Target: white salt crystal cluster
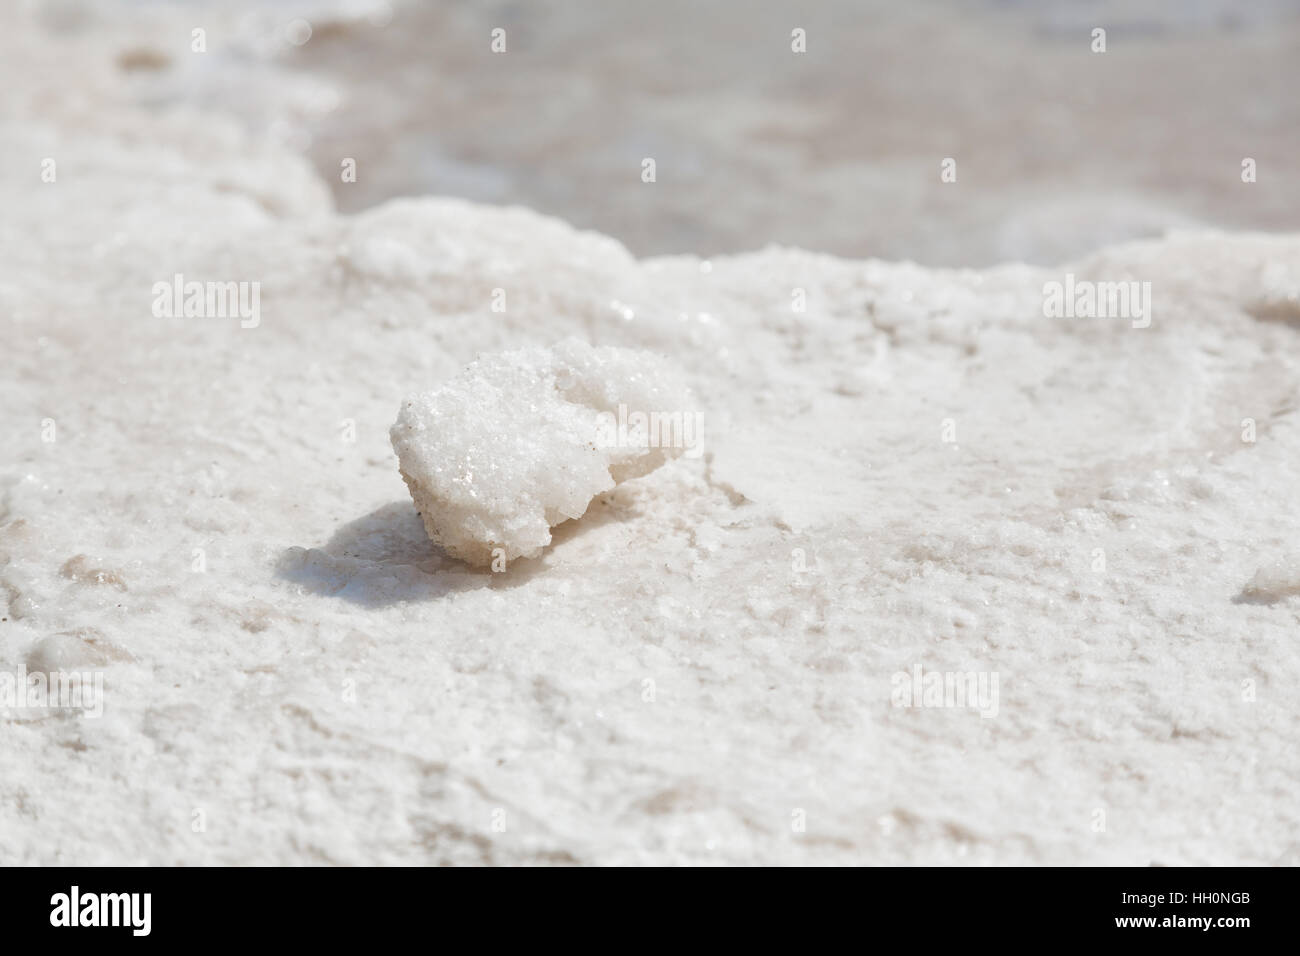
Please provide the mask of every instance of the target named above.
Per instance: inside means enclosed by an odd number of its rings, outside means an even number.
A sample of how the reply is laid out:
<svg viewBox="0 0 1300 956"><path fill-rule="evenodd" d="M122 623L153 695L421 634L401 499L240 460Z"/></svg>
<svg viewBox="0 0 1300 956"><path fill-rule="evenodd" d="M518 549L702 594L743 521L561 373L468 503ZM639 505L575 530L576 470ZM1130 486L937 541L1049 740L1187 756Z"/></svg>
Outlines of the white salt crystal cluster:
<svg viewBox="0 0 1300 956"><path fill-rule="evenodd" d="M390 433L401 471L431 539L452 555L476 566L536 555L551 541L551 527L583 514L594 497L624 480L645 475L673 457L700 453L701 414L692 407L690 392L666 361L650 353L625 348L595 347L571 338L550 349L530 348L480 357L444 386L406 400Z"/></svg>
<svg viewBox="0 0 1300 956"><path fill-rule="evenodd" d="M1300 551L1282 556L1259 568L1243 590L1246 595L1269 602L1279 601L1293 595L1300 595Z"/></svg>

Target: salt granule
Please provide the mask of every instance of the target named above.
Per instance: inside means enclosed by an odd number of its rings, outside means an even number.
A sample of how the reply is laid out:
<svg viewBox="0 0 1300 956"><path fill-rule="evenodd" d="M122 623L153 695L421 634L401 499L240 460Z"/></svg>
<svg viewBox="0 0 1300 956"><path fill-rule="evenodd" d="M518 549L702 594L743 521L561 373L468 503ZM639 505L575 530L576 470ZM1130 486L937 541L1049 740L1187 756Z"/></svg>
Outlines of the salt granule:
<svg viewBox="0 0 1300 956"><path fill-rule="evenodd" d="M593 498L622 481L647 474L673 457L699 454L700 414L692 408L690 392L665 360L650 353L625 348L595 347L571 338L550 349L537 347L482 356L444 386L406 400L390 433L401 472L431 539L453 556L480 567L496 560L536 556L551 540L551 527L583 515Z"/></svg>

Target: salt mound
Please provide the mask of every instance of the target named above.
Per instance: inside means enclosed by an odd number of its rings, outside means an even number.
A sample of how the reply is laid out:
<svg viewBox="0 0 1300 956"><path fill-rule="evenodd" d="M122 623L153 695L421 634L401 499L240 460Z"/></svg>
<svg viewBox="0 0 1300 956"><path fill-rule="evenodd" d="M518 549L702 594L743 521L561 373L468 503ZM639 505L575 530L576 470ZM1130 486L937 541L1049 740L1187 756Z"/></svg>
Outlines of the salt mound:
<svg viewBox="0 0 1300 956"><path fill-rule="evenodd" d="M643 476L676 456L699 454L700 414L691 409L690 393L668 363L651 353L616 347L595 348L571 338L551 349L531 348L481 357L441 388L407 399L389 433L401 470L430 538L452 555L474 565L498 567L502 560L536 556L551 540L551 527L584 514L593 498L623 480Z"/></svg>

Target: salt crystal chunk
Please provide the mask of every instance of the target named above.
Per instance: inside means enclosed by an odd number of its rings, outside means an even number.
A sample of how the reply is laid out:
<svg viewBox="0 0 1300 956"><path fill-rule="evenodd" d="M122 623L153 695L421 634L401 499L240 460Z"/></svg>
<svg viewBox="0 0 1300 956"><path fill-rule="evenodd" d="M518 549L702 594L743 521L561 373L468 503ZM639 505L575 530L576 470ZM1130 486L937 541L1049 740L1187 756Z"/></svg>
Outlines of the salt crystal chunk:
<svg viewBox="0 0 1300 956"><path fill-rule="evenodd" d="M594 497L624 480L642 476L681 454L699 455L702 417L693 407L690 392L667 362L653 354L629 349L591 346L570 338L551 349L531 348L480 357L444 386L405 401L390 434L402 474L431 539L450 554L473 565L488 566L497 558L534 557L551 541L551 527L583 514Z"/></svg>
<svg viewBox="0 0 1300 956"><path fill-rule="evenodd" d="M1243 590L1246 595L1270 603L1300 594L1300 552L1285 555L1259 568Z"/></svg>

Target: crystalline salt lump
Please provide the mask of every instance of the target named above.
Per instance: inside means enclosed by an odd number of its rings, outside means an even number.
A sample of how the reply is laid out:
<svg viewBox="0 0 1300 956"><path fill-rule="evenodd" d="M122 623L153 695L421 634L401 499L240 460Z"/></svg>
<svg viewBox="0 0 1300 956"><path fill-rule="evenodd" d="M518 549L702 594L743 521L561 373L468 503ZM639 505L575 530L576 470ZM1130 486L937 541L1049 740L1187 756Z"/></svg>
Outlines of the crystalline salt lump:
<svg viewBox="0 0 1300 956"><path fill-rule="evenodd" d="M474 565L487 566L499 558L534 557L551 541L551 527L582 515L595 497L621 481L642 476L681 454L699 455L701 415L693 407L690 392L666 361L646 351L594 346L570 338L551 349L531 348L482 356L444 386L406 400L389 434L403 475L430 538L450 554Z"/></svg>

